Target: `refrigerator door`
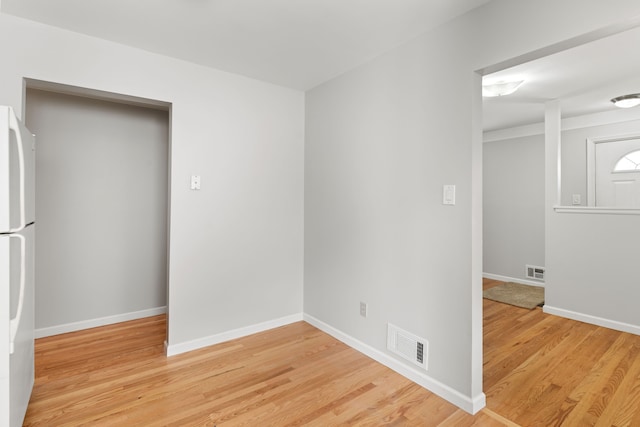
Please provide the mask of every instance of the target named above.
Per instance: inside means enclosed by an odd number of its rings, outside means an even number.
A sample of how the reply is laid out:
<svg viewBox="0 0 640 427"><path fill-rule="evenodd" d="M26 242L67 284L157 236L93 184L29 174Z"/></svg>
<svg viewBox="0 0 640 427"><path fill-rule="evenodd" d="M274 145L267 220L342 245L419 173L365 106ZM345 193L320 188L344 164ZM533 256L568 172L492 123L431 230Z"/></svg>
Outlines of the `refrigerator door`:
<svg viewBox="0 0 640 427"><path fill-rule="evenodd" d="M12 108L0 105L0 232L16 232L35 220L35 138L21 122L16 117Z"/></svg>
<svg viewBox="0 0 640 427"><path fill-rule="evenodd" d="M0 235L0 301L0 326L3 338L0 342L0 426L18 427L22 425L34 383L34 247L35 225L31 225L17 233Z"/></svg>

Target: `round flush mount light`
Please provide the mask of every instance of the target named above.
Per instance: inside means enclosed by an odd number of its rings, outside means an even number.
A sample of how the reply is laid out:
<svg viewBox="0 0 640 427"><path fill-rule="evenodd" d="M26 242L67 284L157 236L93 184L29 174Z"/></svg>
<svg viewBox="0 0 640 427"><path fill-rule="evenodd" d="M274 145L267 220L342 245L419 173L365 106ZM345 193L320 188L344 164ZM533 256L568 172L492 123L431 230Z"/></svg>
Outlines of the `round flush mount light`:
<svg viewBox="0 0 640 427"><path fill-rule="evenodd" d="M629 108L634 107L640 105L640 94L630 94L616 97L610 100L616 107L625 108Z"/></svg>
<svg viewBox="0 0 640 427"><path fill-rule="evenodd" d="M515 92L524 82L524 80L519 80L517 81L502 81L491 84L483 84L482 89L482 93L484 97L497 97L502 96L509 95Z"/></svg>

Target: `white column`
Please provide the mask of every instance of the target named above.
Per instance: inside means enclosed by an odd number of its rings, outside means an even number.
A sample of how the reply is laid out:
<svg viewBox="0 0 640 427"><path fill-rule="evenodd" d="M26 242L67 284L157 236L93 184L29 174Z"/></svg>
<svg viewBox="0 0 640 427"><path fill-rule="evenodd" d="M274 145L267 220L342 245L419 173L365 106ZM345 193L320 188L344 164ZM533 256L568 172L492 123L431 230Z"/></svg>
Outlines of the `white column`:
<svg viewBox="0 0 640 427"><path fill-rule="evenodd" d="M471 336L472 340L471 347L471 395L473 399L474 412L477 412L485 406L486 400L483 390L483 331L482 327L483 319L482 287L483 231L483 174L482 99L481 91L482 79L480 74L474 73L472 105L472 145L471 154L472 158L471 185L472 198L471 203L471 260L472 264L471 269L471 313L472 327Z"/></svg>
<svg viewBox="0 0 640 427"><path fill-rule="evenodd" d="M545 276L545 286L548 291L553 282L553 271L550 256L553 252L549 246L553 240L551 234L553 217L555 214L554 207L559 205L561 200L561 110L559 100L554 100L546 103L545 108L545 265L546 269Z"/></svg>

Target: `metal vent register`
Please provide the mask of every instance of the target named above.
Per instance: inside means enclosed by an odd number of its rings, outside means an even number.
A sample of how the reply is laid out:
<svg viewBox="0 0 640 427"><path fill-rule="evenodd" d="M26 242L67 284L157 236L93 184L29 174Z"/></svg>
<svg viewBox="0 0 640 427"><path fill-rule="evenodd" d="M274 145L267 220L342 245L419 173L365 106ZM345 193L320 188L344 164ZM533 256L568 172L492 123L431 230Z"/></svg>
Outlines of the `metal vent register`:
<svg viewBox="0 0 640 427"><path fill-rule="evenodd" d="M528 278L537 280L544 281L545 277L545 268L543 267L528 265L526 265L526 277Z"/></svg>
<svg viewBox="0 0 640 427"><path fill-rule="evenodd" d="M388 324L387 346L388 350L421 367L426 370L428 369L428 341L415 335L403 330L392 324Z"/></svg>

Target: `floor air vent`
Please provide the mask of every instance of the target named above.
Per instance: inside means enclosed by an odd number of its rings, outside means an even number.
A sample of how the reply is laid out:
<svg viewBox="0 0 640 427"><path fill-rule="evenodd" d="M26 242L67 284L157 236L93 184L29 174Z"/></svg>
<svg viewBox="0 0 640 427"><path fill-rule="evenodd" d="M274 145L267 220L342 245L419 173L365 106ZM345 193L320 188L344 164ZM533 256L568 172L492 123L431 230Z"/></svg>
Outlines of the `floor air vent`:
<svg viewBox="0 0 640 427"><path fill-rule="evenodd" d="M543 267L528 265L526 265L526 277L531 279L544 281L545 279L545 268Z"/></svg>
<svg viewBox="0 0 640 427"><path fill-rule="evenodd" d="M427 370L428 364L428 341L403 330L389 323L388 325L387 348L394 353Z"/></svg>

